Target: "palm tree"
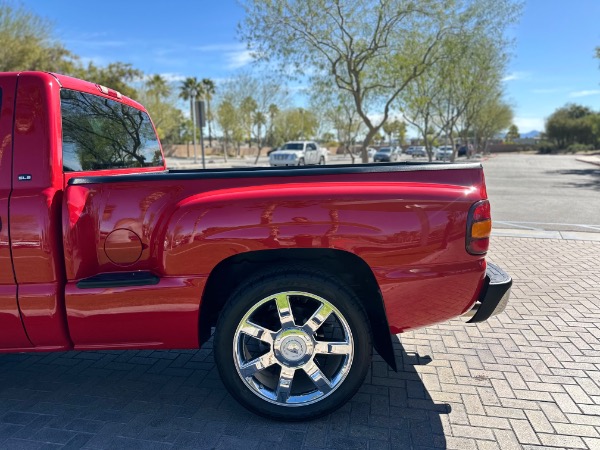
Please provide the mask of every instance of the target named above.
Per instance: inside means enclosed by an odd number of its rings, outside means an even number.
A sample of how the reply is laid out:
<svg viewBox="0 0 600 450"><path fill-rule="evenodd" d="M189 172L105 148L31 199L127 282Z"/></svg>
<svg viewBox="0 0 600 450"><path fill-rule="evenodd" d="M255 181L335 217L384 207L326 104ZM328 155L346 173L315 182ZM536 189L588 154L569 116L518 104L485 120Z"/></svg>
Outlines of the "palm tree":
<svg viewBox="0 0 600 450"><path fill-rule="evenodd" d="M196 77L188 77L181 83L179 97L186 101L189 100L190 102L190 117L192 121L193 136L194 154L194 162L196 162L196 128L194 108L195 104L195 100L202 92L202 84L198 81ZM189 158L189 151L188 156Z"/></svg>
<svg viewBox="0 0 600 450"><path fill-rule="evenodd" d="M211 101L215 93L215 83L211 79L205 78L201 80L204 97L207 104L207 120L209 136L209 146L212 147L212 132L211 121L212 117L211 112Z"/></svg>
<svg viewBox="0 0 600 450"><path fill-rule="evenodd" d="M153 96L156 101L162 98L168 97L171 93L171 87L167 82L165 78L158 74L154 74L146 83L149 94Z"/></svg>

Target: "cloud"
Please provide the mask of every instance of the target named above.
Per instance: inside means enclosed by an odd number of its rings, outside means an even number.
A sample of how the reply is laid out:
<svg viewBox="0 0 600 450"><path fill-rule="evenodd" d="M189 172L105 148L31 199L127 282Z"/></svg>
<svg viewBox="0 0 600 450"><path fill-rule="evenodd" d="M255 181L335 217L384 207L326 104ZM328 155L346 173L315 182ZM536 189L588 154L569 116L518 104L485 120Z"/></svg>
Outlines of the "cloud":
<svg viewBox="0 0 600 450"><path fill-rule="evenodd" d="M544 89L536 89L532 90L532 93L539 94L546 94L557 93L561 92L565 90L564 88L548 88Z"/></svg>
<svg viewBox="0 0 600 450"><path fill-rule="evenodd" d="M503 78L502 79L503 83L504 82L527 79L532 75L528 72L523 72L517 71L509 74Z"/></svg>
<svg viewBox="0 0 600 450"><path fill-rule="evenodd" d="M186 76L178 73L166 72L162 73L157 74L159 75L168 83L180 82L186 79ZM145 82L151 79L154 75L155 74L144 74L139 81Z"/></svg>
<svg viewBox="0 0 600 450"><path fill-rule="evenodd" d="M589 96L600 95L600 90L581 90L583 91L579 91L571 92L569 95L570 98L576 98L585 97Z"/></svg>
<svg viewBox="0 0 600 450"><path fill-rule="evenodd" d="M218 44L213 44L194 47L192 49L202 52L232 52L245 50L246 48L245 44L239 43L222 43Z"/></svg>
<svg viewBox="0 0 600 450"><path fill-rule="evenodd" d="M544 118L520 117L515 117L513 122L519 129L520 133L526 133L530 131L535 131L533 130L541 131L545 129Z"/></svg>
<svg viewBox="0 0 600 450"><path fill-rule="evenodd" d="M226 53L225 57L227 62L226 64L228 69L237 69L242 67L248 64L253 61L253 53L249 50L242 50L240 51L234 51Z"/></svg>

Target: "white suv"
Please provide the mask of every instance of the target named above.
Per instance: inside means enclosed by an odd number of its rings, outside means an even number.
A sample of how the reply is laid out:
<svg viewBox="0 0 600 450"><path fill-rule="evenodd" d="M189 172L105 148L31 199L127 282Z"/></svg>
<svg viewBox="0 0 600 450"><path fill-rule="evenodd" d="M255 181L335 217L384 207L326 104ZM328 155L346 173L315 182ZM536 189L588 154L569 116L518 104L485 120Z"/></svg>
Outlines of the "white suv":
<svg viewBox="0 0 600 450"><path fill-rule="evenodd" d="M315 165L325 165L327 162L327 150L321 148L313 141L295 141L286 143L277 150L269 155L269 162L271 166L290 166Z"/></svg>

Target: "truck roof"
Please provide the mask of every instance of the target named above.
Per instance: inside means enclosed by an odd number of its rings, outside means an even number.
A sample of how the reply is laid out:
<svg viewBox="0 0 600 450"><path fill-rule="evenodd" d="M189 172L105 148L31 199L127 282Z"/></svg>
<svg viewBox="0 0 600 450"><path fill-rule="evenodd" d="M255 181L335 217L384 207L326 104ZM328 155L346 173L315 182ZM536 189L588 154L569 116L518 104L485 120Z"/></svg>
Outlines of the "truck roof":
<svg viewBox="0 0 600 450"><path fill-rule="evenodd" d="M59 84L63 88L75 90L92 94L118 101L133 107L139 110L146 112L146 110L144 106L134 100L119 93L120 97L116 97L105 93L100 89L101 85L79 79L65 75L56 73L39 71L22 71L20 72L2 72L3 77L7 75L18 76L26 74L32 76L37 76L41 78L53 77ZM109 86L105 87L115 91Z"/></svg>

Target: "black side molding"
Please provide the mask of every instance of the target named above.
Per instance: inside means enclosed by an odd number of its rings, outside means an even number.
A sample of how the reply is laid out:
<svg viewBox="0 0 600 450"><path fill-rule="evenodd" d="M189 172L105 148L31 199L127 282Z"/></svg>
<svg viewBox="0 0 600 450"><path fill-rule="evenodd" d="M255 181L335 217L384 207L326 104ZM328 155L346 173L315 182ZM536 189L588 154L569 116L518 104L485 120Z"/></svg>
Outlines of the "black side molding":
<svg viewBox="0 0 600 450"><path fill-rule="evenodd" d="M77 287L81 289L102 288L136 286L155 285L159 283L160 279L159 277L148 271L134 271L130 272L126 272L104 273L83 279L77 282Z"/></svg>

